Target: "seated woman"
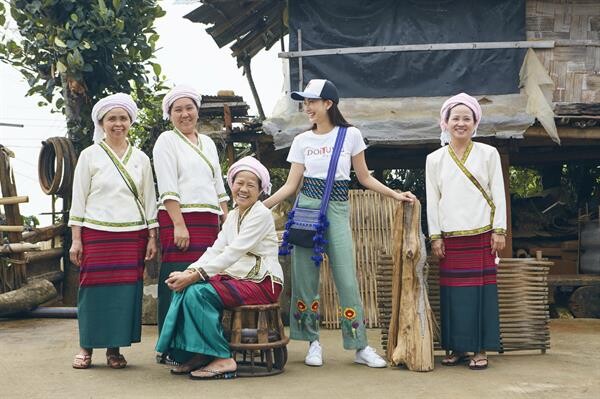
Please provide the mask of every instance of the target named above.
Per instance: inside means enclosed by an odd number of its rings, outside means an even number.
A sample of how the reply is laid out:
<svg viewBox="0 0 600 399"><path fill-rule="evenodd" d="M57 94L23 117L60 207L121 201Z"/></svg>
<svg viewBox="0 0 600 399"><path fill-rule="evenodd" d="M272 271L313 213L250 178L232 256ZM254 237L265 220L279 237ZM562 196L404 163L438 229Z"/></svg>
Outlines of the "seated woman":
<svg viewBox="0 0 600 399"><path fill-rule="evenodd" d="M222 309L243 305L269 304L277 301L283 285L283 272L278 260L278 245L273 218L270 211L258 200L261 193L269 194L271 185L268 170L258 161L251 157L246 157L231 165L227 175L227 180L237 207L229 214L215 243L195 262L184 271L173 271L165 282L174 294L155 349L162 353L169 352L180 365L170 371L175 374L189 374L192 379L236 378L237 364L231 356L228 342L223 333L221 322ZM207 359L212 359L207 365Z"/></svg>

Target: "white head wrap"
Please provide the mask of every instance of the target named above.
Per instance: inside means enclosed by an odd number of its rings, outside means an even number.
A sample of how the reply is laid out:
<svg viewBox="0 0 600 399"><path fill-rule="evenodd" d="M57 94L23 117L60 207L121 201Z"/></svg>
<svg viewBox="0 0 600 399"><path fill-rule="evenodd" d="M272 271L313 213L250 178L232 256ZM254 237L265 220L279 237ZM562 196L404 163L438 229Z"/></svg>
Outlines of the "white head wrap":
<svg viewBox="0 0 600 399"><path fill-rule="evenodd" d="M92 110L91 117L94 124L94 134L93 139L94 143L99 143L104 139L105 135L104 129L102 128L101 121L104 116L111 110L115 108L122 108L126 110L130 117L132 125L136 121L138 109L136 104L130 95L123 93L116 93L99 100L94 106Z"/></svg>
<svg viewBox="0 0 600 399"><path fill-rule="evenodd" d="M453 107L461 103L471 109L474 114L475 120L474 130L472 136L474 138L477 134L477 129L480 123L482 116L482 109L476 98L473 97L465 93L459 93L445 101L440 111L440 126L441 130L440 139L441 146L450 143L451 138L446 120L449 112Z"/></svg>
<svg viewBox="0 0 600 399"><path fill-rule="evenodd" d="M261 180L261 191L270 196L272 186L270 180L270 175L268 170L262 163L252 156L246 156L233 164L229 169L227 173L227 182L231 189L233 186L233 181L236 174L242 171L249 171L255 174Z"/></svg>
<svg viewBox="0 0 600 399"><path fill-rule="evenodd" d="M162 107L163 117L165 120L169 120L169 111L173 103L177 100L181 98L189 98L193 100L198 108L200 108L201 101L200 95L195 89L190 86L184 85L178 85L171 89L164 97L162 103Z"/></svg>

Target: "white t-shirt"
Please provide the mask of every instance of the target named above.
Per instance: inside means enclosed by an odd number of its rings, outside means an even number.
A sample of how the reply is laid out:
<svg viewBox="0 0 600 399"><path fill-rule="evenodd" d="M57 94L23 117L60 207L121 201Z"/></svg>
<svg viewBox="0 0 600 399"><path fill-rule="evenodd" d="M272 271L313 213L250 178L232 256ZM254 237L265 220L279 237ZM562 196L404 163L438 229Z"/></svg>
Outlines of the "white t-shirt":
<svg viewBox="0 0 600 399"><path fill-rule="evenodd" d="M337 126L329 132L325 134L316 134L311 130L307 131L296 136L293 141L287 159L291 163L299 163L305 166L304 176L313 178L326 179L331 157L339 129ZM338 161L335 180L350 180L351 158L356 155L365 150L366 148L361 132L355 127L348 127L342 150Z"/></svg>

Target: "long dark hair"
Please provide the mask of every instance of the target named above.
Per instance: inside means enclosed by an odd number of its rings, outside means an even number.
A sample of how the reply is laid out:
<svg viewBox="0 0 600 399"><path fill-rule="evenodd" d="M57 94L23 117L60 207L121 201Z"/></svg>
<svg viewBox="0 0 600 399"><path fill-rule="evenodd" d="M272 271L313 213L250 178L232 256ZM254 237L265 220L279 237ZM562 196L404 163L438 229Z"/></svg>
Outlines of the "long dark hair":
<svg viewBox="0 0 600 399"><path fill-rule="evenodd" d="M332 102L332 106L327 110L327 114L330 121L334 126L347 127L354 126L348 122L344 117L338 107L338 103ZM309 130L313 130L317 128L316 124L313 124Z"/></svg>

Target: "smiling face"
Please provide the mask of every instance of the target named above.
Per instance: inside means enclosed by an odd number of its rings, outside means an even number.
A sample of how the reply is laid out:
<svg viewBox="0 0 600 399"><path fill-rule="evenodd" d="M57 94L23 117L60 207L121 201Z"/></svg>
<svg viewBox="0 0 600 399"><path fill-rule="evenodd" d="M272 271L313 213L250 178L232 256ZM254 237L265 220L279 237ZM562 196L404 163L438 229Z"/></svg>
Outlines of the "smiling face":
<svg viewBox="0 0 600 399"><path fill-rule="evenodd" d="M253 173L249 171L240 171L234 176L233 185L231 188L233 199L240 209L240 213L253 206L258 200L261 191L259 178Z"/></svg>
<svg viewBox="0 0 600 399"><path fill-rule="evenodd" d="M171 107L169 116L175 127L184 134L192 134L195 130L198 119L198 110L195 102L191 98L185 97L186 98L181 98L174 101Z"/></svg>
<svg viewBox="0 0 600 399"><path fill-rule="evenodd" d="M124 108L113 108L104 115L100 123L105 133L107 140L114 142L121 142L126 140L129 129L131 125L131 120L129 114Z"/></svg>
<svg viewBox="0 0 600 399"><path fill-rule="evenodd" d="M453 142L465 142L471 139L474 132L475 122L473 111L465 105L461 104L451 108L447 122L448 126L448 130L451 136Z"/></svg>
<svg viewBox="0 0 600 399"><path fill-rule="evenodd" d="M327 112L333 103L331 100L311 99L306 98L303 102L303 106L304 110L308 117L310 122L317 125L329 122L329 116Z"/></svg>

